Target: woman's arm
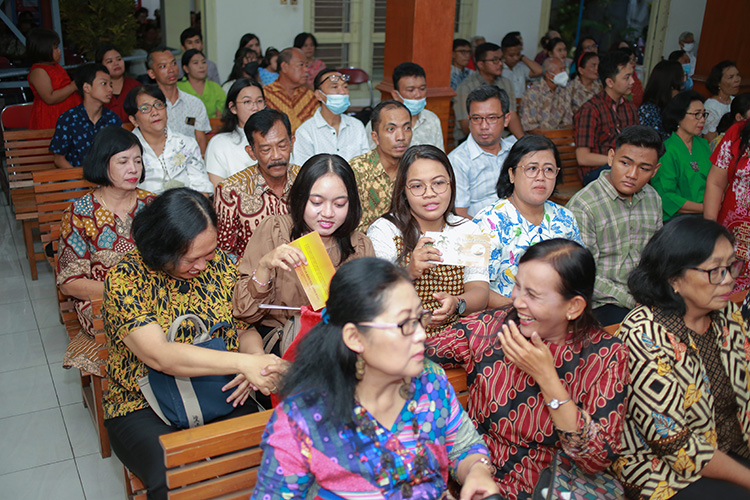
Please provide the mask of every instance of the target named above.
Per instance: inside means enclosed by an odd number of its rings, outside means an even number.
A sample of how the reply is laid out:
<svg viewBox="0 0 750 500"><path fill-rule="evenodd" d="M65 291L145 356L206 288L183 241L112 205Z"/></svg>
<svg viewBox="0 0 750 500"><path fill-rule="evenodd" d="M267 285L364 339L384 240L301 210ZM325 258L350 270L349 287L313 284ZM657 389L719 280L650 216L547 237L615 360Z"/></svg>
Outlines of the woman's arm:
<svg viewBox="0 0 750 500"><path fill-rule="evenodd" d="M104 282L86 278L78 278L59 285L60 290L63 294L71 296L81 300L90 301L102 298L104 291Z"/></svg>
<svg viewBox="0 0 750 500"><path fill-rule="evenodd" d="M728 183L728 174L727 169L721 168L713 164L707 177L706 187L704 195L704 218L716 221L717 219Z"/></svg>
<svg viewBox="0 0 750 500"><path fill-rule="evenodd" d="M67 85L59 89L53 89L50 77L47 72L40 68L35 68L30 73L28 77L29 82L36 90L39 95L46 104L51 105L57 104L62 102L78 90L76 84L73 80Z"/></svg>
<svg viewBox="0 0 750 500"><path fill-rule="evenodd" d="M704 477L724 480L741 486L750 491L750 469L735 460L723 452L716 450L710 461L700 470L699 474Z"/></svg>
<svg viewBox="0 0 750 500"><path fill-rule="evenodd" d="M464 283L464 293L453 296L443 292L434 293L433 297L441 304L439 308L433 311L433 325L438 326L444 324L456 312L459 299L466 300L466 309L463 315L466 316L472 313L485 309L487 305L489 294L489 282L479 281Z"/></svg>

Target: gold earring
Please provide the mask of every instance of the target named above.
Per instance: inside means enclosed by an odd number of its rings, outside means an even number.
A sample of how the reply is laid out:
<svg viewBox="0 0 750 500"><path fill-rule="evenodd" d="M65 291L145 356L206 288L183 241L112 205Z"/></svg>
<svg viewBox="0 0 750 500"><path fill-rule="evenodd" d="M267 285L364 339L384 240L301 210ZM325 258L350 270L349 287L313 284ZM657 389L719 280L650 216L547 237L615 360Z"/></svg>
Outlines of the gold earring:
<svg viewBox="0 0 750 500"><path fill-rule="evenodd" d="M357 354L357 358L355 364L355 375L356 379L360 381L363 379L365 371L365 361L361 355L362 354Z"/></svg>

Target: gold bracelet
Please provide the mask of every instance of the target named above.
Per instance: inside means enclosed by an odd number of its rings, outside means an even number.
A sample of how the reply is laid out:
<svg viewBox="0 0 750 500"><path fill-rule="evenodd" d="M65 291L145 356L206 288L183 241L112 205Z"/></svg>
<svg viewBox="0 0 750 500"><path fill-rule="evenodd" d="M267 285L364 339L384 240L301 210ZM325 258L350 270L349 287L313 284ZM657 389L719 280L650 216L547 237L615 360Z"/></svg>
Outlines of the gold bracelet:
<svg viewBox="0 0 750 500"><path fill-rule="evenodd" d="M269 282L264 283L260 282L256 277L256 273L257 269L252 272L251 280L261 287L266 287L269 285L273 278L271 276L268 281Z"/></svg>

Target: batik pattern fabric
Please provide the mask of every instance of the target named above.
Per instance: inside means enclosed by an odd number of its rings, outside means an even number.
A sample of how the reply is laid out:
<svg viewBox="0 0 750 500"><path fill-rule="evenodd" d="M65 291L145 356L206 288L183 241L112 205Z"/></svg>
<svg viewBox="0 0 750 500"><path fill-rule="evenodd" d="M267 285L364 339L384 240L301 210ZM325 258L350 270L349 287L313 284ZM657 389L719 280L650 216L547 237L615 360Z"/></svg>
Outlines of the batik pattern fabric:
<svg viewBox="0 0 750 500"><path fill-rule="evenodd" d="M361 232L366 233L370 225L382 215L388 212L391 203L393 187L393 181L385 171L380 161L377 150L374 149L351 160L350 164L354 173L362 208L362 216L357 230Z"/></svg>
<svg viewBox="0 0 750 500"><path fill-rule="evenodd" d="M430 368L426 361L425 371L411 380L411 393L391 429L384 428L357 400L353 401L353 425L343 425L326 416L326 396L312 389L295 394L282 401L271 416L262 439L263 456L258 473L258 478L252 498L260 500L318 498L337 498L363 500L439 499L445 494L449 474L455 475L458 464L467 456L473 454L488 455L486 447L478 435L458 453L454 453L464 412L442 370Z"/></svg>
<svg viewBox="0 0 750 500"><path fill-rule="evenodd" d="M276 81L264 87L265 102L267 106L286 114L290 121L292 133L295 133L298 127L307 120L311 118L320 105L320 103L310 89L304 85L295 89L291 99L277 79Z"/></svg>
<svg viewBox="0 0 750 500"><path fill-rule="evenodd" d="M715 415L715 396L709 376L693 339L697 334L686 327L681 316L655 307L639 306L632 311L621 324L618 334L629 348L629 366L631 381L628 391L628 411L620 456L612 468L623 484L627 499L667 499L700 478L700 471L710 462L719 446ZM747 379L750 368L750 344L747 331L738 306L730 302L725 309L711 314L711 327L703 335L710 336L718 345L722 367L731 382L738 411L736 415L745 445L750 437L750 390Z"/></svg>
<svg viewBox="0 0 750 500"><path fill-rule="evenodd" d="M508 360L496 337L507 320L518 321L517 313L511 307L480 312L461 319L454 326L427 340L427 357L446 366L462 366L466 369L469 392L468 412L488 446L496 470L495 477L502 497L511 500L526 500L530 498L542 470L552 463L558 450L563 450L584 472L595 473L605 470L617 458L620 448L628 380L628 353L622 342L598 328L585 332L583 341L574 341L571 333L565 346L544 342L551 352L556 370L563 385L578 408L578 430L574 432L561 431L554 426L551 414L534 379Z"/></svg>
<svg viewBox="0 0 750 500"><path fill-rule="evenodd" d="M580 77L576 77L570 82L568 86L571 92L571 99L572 113L575 114L582 106L586 102L602 90L602 83L598 80L594 80L592 83L591 89L588 89L581 81Z"/></svg>
<svg viewBox="0 0 750 500"><path fill-rule="evenodd" d="M719 168L727 170L727 186L718 216L717 221L732 232L735 238L735 250L738 258L746 261L750 261L750 147L746 147L744 151L740 151L740 134L742 130L750 122L746 120L735 124L725 133L724 139L714 151L710 159L711 163ZM750 289L750 266L746 266L742 273L735 282L735 291Z"/></svg>
<svg viewBox="0 0 750 500"><path fill-rule="evenodd" d="M566 238L583 245L578 225L572 213L567 209L548 200L544 204L544 215L540 225L534 225L525 218L508 199L502 199L477 213L473 220L478 224L482 232L490 236L490 248L489 269L490 289L509 298L513 288L520 258L529 247L541 241L556 238Z"/></svg>
<svg viewBox="0 0 750 500"><path fill-rule="evenodd" d="M247 324L234 318L232 312L232 295L237 278L237 272L234 260L220 249L216 249L214 258L206 262L206 268L194 278L187 280L175 279L165 272L152 270L144 261L140 253L136 250L125 255L115 267L110 270L105 279L105 290L102 310L109 354L107 361L107 371L109 378L109 389L103 394L104 419L127 415L132 412L149 406L140 390L138 379L148 373L148 368L125 344L124 340L132 331L154 324L163 330L165 337L173 321L180 316L190 313L198 315L209 328L225 321L228 326L217 328L212 338L223 338L229 351L238 351L238 330L247 329ZM175 342L192 343L197 328L188 321L179 327L175 336Z"/></svg>

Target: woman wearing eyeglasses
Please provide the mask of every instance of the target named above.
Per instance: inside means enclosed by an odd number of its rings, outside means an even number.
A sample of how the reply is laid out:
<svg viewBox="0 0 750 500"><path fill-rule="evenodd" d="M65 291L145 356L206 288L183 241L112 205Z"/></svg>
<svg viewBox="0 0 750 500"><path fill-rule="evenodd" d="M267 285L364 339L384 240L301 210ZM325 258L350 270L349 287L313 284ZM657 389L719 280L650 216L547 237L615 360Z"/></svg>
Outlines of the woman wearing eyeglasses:
<svg viewBox="0 0 750 500"><path fill-rule="evenodd" d="M438 264L442 259L440 250L433 246L435 238L425 236L425 232L438 232L450 241L455 241L463 236L482 234L475 223L459 216L454 212L455 189L455 177L450 163L445 153L430 145L411 146L401 158L395 180L393 196L389 213L376 220L368 229L368 236L372 241L376 256L404 267L425 307L432 311L432 320L426 329L428 337L454 323L461 317L486 308L489 294L488 275L487 268L466 267Z"/></svg>
<svg viewBox="0 0 750 500"><path fill-rule="evenodd" d="M309 497L352 499L417 499L436 500L445 497L449 475L462 484L460 498L467 500L486 497L499 492L492 479L486 446L461 407L443 371L424 359L425 327L430 319L412 285L409 277L395 266L381 259L363 258L344 264L333 277L322 322L309 331L298 346L296 359L284 378L279 393L284 398L271 416L262 439L263 456L260 462L253 499L302 499Z"/></svg>
<svg viewBox="0 0 750 500"><path fill-rule="evenodd" d="M621 456L612 467L624 485L627 499L666 498L681 500L709 498L750 499L750 389L746 380L750 369L746 330L738 306L730 302L735 277L740 274L744 263L735 256L732 234L716 222L697 217L681 217L667 223L649 242L642 253L640 264L629 276L628 286L638 305L621 324L619 335L628 347L631 379L628 388L628 412Z"/></svg>
<svg viewBox="0 0 750 500"><path fill-rule="evenodd" d="M239 78L232 85L228 92L224 112L222 119L223 125L221 130L209 141L206 153L206 166L209 178L214 186L257 162L251 158L246 149L249 145L244 129L244 125L251 115L265 108L265 100L262 87L257 81L247 78Z"/></svg>
<svg viewBox="0 0 750 500"><path fill-rule="evenodd" d="M475 214L474 220L483 232L490 235L491 252L489 266L490 292L489 307L500 307L511 303L510 297L514 286L519 259L530 246L547 239L556 238L567 238L582 244L579 228L572 213L549 199L560 180L559 174L561 162L559 153L551 139L536 135L525 135L513 145L505 161L497 182L496 189L499 200Z"/></svg>
<svg viewBox="0 0 750 500"><path fill-rule="evenodd" d="M166 102L165 96L157 85L144 85L131 90L128 94L123 105L124 109L135 128L133 132L140 141L143 147L142 160L146 178L139 184L139 188L158 194L175 187L189 187L208 196L213 193L213 186L210 181L203 162L199 146L194 137L189 137L168 129Z"/></svg>
<svg viewBox="0 0 750 500"><path fill-rule="evenodd" d="M665 153L660 160L661 166L651 182L662 198L663 218L665 222L678 214L703 214L704 209L703 204L707 178L711 165L711 151L708 141L701 136L708 114L704 107L704 97L695 91L686 91L675 95L662 111L662 119L665 130L672 135L664 141Z"/></svg>
<svg viewBox="0 0 750 500"><path fill-rule="evenodd" d="M530 499L543 469L552 463L557 453L562 451L582 470L592 474L603 471L617 458L620 447L628 379L628 353L622 342L603 331L594 316L591 308L595 277L595 262L591 253L580 244L563 238L553 238L533 245L521 257L511 298L513 306L486 311L464 319L427 341L427 357L445 364L464 366L470 383L468 413L485 438L496 470L495 478L503 498L514 500Z"/></svg>

